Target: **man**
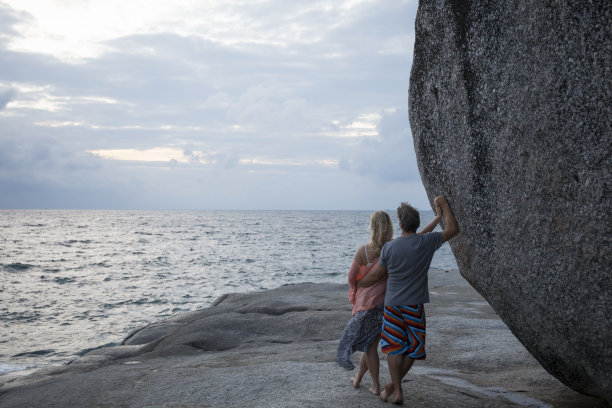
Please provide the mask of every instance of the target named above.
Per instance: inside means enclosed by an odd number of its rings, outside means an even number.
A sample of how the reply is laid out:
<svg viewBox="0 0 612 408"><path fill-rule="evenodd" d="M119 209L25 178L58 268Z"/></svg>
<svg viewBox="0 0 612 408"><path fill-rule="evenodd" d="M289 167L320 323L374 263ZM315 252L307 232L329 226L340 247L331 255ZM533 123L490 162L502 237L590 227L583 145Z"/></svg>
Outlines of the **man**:
<svg viewBox="0 0 612 408"><path fill-rule="evenodd" d="M446 228L441 232L433 232L421 235L416 233L420 223L419 211L404 202L396 209L402 234L401 236L389 242L383 247L377 266L358 283L358 287L370 286L383 277L388 276L385 300L385 306L381 336L381 348L383 353L388 354L388 364L392 383L386 384L380 395L381 399L386 402L392 393L394 396L393 403L399 404L403 403L402 380L412 366L415 359L425 359L425 320L424 303L429 303L429 296L427 274L434 253L440 246L458 233L457 223L445 197L440 195L434 199L436 214L442 212Z"/></svg>

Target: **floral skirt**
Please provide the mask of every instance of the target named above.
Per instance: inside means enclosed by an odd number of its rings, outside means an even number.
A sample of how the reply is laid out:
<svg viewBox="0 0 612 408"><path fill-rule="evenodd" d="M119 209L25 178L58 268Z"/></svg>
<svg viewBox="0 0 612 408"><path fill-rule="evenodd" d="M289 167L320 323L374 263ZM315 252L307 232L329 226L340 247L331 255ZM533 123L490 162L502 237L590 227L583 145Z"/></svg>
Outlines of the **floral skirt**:
<svg viewBox="0 0 612 408"><path fill-rule="evenodd" d="M346 325L338 346L336 360L338 364L348 370L354 369L354 366L350 360L351 355L356 351L366 352L369 345L381 334L382 322L384 310L384 302L374 308L356 313Z"/></svg>

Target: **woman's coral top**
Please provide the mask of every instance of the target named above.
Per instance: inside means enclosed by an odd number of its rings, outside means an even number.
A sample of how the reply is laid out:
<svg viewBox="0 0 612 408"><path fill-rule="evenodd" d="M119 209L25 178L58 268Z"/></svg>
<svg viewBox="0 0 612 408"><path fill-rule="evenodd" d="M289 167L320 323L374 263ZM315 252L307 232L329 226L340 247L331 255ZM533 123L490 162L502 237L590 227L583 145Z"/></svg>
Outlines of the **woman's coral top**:
<svg viewBox="0 0 612 408"><path fill-rule="evenodd" d="M383 302L385 297L387 278L383 278L370 287L356 288L357 282L367 275L374 267L378 261L378 257L365 265L361 265L354 260L350 268L348 276L349 289L348 296L353 308L352 313L353 315L360 311L371 309ZM367 259L367 250L366 257Z"/></svg>

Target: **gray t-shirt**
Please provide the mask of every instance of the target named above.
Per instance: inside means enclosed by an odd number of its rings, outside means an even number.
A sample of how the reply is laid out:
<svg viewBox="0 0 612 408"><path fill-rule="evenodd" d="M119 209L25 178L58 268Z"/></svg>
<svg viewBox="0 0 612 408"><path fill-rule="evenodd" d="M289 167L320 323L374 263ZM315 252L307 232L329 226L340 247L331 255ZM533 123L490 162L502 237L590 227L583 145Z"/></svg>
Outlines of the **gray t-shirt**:
<svg viewBox="0 0 612 408"><path fill-rule="evenodd" d="M385 305L394 306L404 306L429 302L429 295L427 274L434 253L442 244L442 232L433 232L421 235L416 234L405 237L398 237L384 245L378 263L382 266L386 266L388 274L387 288L385 299Z"/></svg>

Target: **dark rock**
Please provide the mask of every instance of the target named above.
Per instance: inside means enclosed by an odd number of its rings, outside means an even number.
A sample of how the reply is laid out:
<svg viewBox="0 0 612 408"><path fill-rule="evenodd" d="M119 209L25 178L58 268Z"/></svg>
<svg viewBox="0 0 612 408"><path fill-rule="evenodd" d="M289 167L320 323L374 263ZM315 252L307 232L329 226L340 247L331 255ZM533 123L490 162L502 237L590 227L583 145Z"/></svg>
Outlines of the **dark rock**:
<svg viewBox="0 0 612 408"><path fill-rule="evenodd" d="M310 284L297 285L286 285L269 291L268 295L253 299L252 294L228 294L216 301L212 307L193 313L179 315L150 325L132 334L123 341L123 345L139 345L156 342L155 347L146 351L155 354L168 354L170 349L176 354L179 346L186 354L192 348L201 351L219 351L232 349L247 343L289 343L300 340L334 340L338 338L337 320L339 311L342 317L350 305L344 297L324 297L329 286ZM321 317L328 315L327 324L321 324Z"/></svg>
<svg viewBox="0 0 612 408"><path fill-rule="evenodd" d="M411 127L422 179L430 198L441 193L447 196L460 225L461 234L450 242L462 275L483 295L520 341L550 373L575 390L612 401L612 282L609 274L612 263L611 199L612 87L612 1L483 1L434 0L420 2L416 23L416 40L409 95Z"/></svg>

